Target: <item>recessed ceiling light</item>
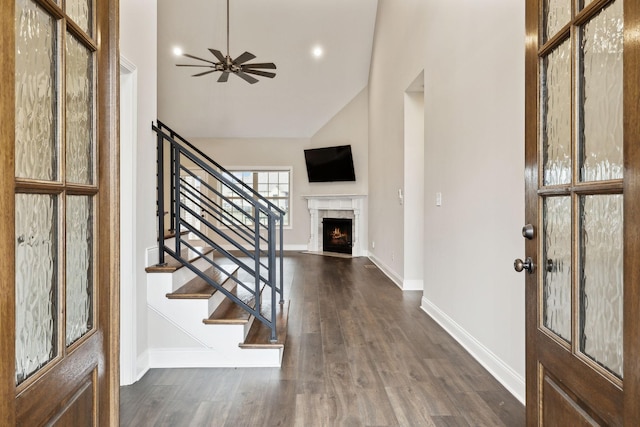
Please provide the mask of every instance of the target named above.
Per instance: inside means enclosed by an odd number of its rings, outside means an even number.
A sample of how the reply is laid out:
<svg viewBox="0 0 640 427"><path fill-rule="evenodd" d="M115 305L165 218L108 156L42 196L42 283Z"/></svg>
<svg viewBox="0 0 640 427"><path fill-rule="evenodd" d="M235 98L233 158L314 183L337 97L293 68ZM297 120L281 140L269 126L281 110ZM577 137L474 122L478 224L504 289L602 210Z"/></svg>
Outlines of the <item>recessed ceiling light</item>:
<svg viewBox="0 0 640 427"><path fill-rule="evenodd" d="M324 52L322 47L318 45L313 48L312 53L315 58L319 58L323 56Z"/></svg>
<svg viewBox="0 0 640 427"><path fill-rule="evenodd" d="M176 56L180 56L184 53L183 52L181 48L176 46L176 47L173 48L173 54Z"/></svg>

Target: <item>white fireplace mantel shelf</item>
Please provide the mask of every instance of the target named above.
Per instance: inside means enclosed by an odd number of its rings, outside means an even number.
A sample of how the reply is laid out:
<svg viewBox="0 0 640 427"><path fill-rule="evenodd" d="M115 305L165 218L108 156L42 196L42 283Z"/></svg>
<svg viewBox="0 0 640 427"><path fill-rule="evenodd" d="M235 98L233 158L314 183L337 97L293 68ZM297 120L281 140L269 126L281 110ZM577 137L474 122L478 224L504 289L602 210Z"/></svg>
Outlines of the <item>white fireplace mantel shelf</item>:
<svg viewBox="0 0 640 427"><path fill-rule="evenodd" d="M308 246L309 252L322 252L321 226L322 214L323 211L349 211L353 213L353 229L352 256L367 256L367 224L366 199L367 195L361 194L324 194L322 195L302 195L308 202L308 207L310 214L310 236Z"/></svg>

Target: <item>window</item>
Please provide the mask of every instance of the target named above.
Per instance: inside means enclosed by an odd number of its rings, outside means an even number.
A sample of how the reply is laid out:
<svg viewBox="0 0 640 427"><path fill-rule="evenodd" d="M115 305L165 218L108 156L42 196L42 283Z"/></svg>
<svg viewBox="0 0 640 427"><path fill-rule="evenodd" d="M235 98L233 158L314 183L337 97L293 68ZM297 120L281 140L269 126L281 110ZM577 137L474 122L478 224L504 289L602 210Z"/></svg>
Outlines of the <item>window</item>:
<svg viewBox="0 0 640 427"><path fill-rule="evenodd" d="M230 170L229 172L244 183L284 211L283 226L290 226L290 209L291 169L281 169L261 170ZM228 187L223 185L222 193L227 200L223 201L223 208L238 220L246 225L252 225L255 214L252 205ZM260 221L266 223L266 217Z"/></svg>

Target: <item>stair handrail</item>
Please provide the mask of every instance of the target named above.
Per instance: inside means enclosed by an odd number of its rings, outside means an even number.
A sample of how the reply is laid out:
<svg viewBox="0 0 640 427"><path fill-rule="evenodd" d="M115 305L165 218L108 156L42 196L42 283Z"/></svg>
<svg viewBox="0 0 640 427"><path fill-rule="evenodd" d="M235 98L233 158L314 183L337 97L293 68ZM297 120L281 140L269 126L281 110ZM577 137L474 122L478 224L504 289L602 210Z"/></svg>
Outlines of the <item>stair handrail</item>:
<svg viewBox="0 0 640 427"><path fill-rule="evenodd" d="M235 184L241 186L255 197L266 203L269 207L284 215L286 212L242 181L237 178L233 174L211 158L161 121L157 119L158 126L152 124L153 129L166 135L166 133L162 132L162 128L170 132L168 136L170 140L176 138L200 156L206 159L218 169L228 176L232 177Z"/></svg>
<svg viewBox="0 0 640 427"><path fill-rule="evenodd" d="M276 324L276 296L280 293L280 303L284 304L283 291L283 226L285 211L263 196L234 175L159 120L158 125L152 124L152 128L158 135L157 159L158 165L158 222L159 264L163 264L165 251L204 279L208 283L258 319L271 329L271 342L277 341ZM253 214L249 213L207 183L202 181L222 201L233 205L238 212L252 219L254 233L243 231L250 239L244 237L227 222L221 222L230 230L250 245L253 236L253 251L245 249L243 245L203 217L198 218L199 223L212 230L226 242L231 244L243 254L254 260L254 267L247 265L199 230L192 227L181 215L182 210L193 216L199 215L181 199L189 200L203 210L203 205L213 208L205 199L215 204L216 213L227 220L231 218L238 221L234 214L225 211L224 207L182 180L181 175L182 170L189 170L181 165L183 157L192 162L251 206ZM187 240L183 240L180 233L184 229L194 232L202 240L240 267L254 276L256 285L251 292L255 299L255 307L252 308L229 292L220 284L211 279L181 256L181 244L192 250L196 249ZM175 248L171 249L165 244L164 233L164 141L170 143L170 183L171 189L170 218L175 234ZM262 282L271 288L271 319L262 314L261 304ZM280 274L279 283L276 277L276 257L278 257ZM280 223L278 240L275 235L276 223ZM267 250L263 253L260 242L266 242ZM265 265L261 260L263 254L268 258ZM262 235L263 228L267 235L266 239ZM249 290L242 282L238 284ZM279 250L275 245L279 239ZM240 222L248 230L252 229ZM261 272L266 269L266 276ZM261 221L263 216L266 224Z"/></svg>

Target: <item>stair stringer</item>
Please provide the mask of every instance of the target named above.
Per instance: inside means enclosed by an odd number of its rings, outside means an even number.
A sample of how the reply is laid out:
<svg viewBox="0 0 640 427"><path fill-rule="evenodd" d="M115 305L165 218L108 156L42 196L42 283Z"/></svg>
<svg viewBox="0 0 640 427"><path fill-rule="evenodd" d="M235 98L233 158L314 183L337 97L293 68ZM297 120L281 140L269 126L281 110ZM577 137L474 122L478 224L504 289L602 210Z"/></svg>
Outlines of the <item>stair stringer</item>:
<svg viewBox="0 0 640 427"><path fill-rule="evenodd" d="M280 367L283 350L278 348L268 349L243 349L238 346L246 337L250 324L227 324L205 325L202 320L207 318L216 307L208 299L167 299L166 294L174 291L196 275L188 269L182 268L173 273L147 273L147 308L166 321L168 325L149 324L149 328L164 327L163 333L165 343L170 334L178 341L184 342L184 336L189 338L198 346L190 347L156 347L153 342L149 342L149 360L151 368L194 367ZM233 287L232 281L228 280L225 287ZM207 262L202 260L197 262Z"/></svg>

